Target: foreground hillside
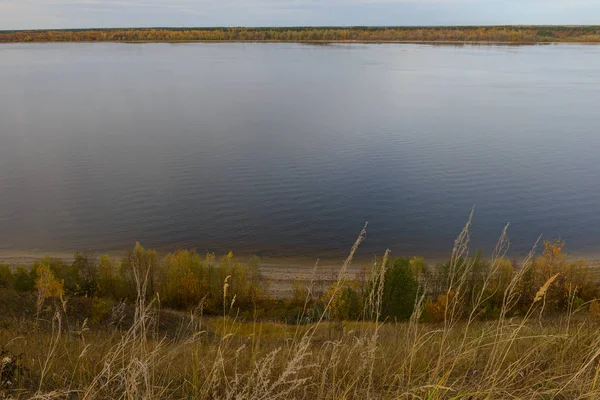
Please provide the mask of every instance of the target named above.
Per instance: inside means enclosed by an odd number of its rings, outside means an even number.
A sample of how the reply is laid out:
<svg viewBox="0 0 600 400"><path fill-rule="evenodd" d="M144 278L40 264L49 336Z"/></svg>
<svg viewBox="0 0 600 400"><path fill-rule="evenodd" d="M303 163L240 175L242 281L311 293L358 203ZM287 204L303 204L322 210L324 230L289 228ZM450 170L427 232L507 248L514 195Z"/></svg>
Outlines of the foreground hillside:
<svg viewBox="0 0 600 400"><path fill-rule="evenodd" d="M77 42L81 41L138 42L219 41L271 41L294 42L469 42L520 43L579 42L600 42L600 26L500 26L468 27L304 27L282 28L148 28L114 29L9 31L0 32L0 42Z"/></svg>
<svg viewBox="0 0 600 400"><path fill-rule="evenodd" d="M598 355L600 351L600 325L577 314L555 318L538 320L537 316L484 322L454 321L450 319L444 324L353 322L333 322L296 326L265 322L240 322L230 318L202 318L198 315L180 316L180 328L173 337L156 328L159 323L158 314L142 308L128 331L113 325L89 327L85 324L66 326L59 315L38 321L26 320L4 322L0 330L0 341L4 346L2 357L1 393L10 398L70 399L211 398L265 399L280 398L331 399L348 398L461 399L556 399L598 398Z"/></svg>
<svg viewBox="0 0 600 400"><path fill-rule="evenodd" d="M508 243L505 229L489 262L468 255L469 223L456 241L451 259L431 272L420 258L393 259L387 254L351 280L347 274L356 250L365 235L363 230L338 272L337 280L321 291L316 280L297 285L289 299L272 299L266 294L264 281L254 261L242 266L230 253L217 262L211 254L205 257L181 250L158 261L155 253L137 245L129 256L118 262L105 256L97 263L78 255L70 264L46 258L30 268L0 268L0 395L10 398L121 399L198 398L248 399L295 398L318 399L359 398L454 399L591 399L600 397L600 307L598 285L585 267L585 261L569 261L562 251L563 242L546 242L540 256L532 253L519 264L505 259Z"/></svg>

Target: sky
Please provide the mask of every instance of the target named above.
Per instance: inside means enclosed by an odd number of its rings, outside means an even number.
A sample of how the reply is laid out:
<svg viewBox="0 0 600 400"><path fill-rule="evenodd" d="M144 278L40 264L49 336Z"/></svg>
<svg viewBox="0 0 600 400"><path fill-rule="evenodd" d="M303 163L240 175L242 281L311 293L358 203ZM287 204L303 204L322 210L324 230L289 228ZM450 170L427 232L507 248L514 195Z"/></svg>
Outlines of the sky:
<svg viewBox="0 0 600 400"><path fill-rule="evenodd" d="M575 25L600 24L600 0L0 0L0 30L34 29L125 27L143 27L158 26L162 27L243 26L344 26L367 25L442 25L571 24Z"/></svg>

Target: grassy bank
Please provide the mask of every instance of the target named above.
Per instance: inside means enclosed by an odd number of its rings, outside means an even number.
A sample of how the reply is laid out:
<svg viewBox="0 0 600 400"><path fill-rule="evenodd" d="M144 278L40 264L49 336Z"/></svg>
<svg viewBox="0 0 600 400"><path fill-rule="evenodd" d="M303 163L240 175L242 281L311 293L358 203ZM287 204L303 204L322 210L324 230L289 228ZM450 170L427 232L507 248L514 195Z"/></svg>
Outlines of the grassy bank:
<svg viewBox="0 0 600 400"><path fill-rule="evenodd" d="M569 42L596 43L600 42L600 26L464 26L462 27L299 27L277 28L145 28L119 29L49 30L15 31L0 31L0 42L155 42L236 41L294 42L328 43L335 42L354 42L377 43L383 42L414 43L543 43Z"/></svg>
<svg viewBox="0 0 600 400"><path fill-rule="evenodd" d="M138 245L115 267L114 260L103 258L97 265L78 255L71 264L53 264L49 258L26 270L3 272L4 288L0 290L0 359L0 392L13 398L151 398L235 398L266 399L277 398L538 399L597 398L600 394L598 378L600 371L600 306L597 283L588 275L583 261L571 261L564 255L562 241L546 241L538 256L534 251L518 265L506 259L508 240L504 229L494 252L486 262L479 254L468 256L470 221L457 239L450 260L429 272L421 258L393 259L388 252L366 268L362 278L349 279L347 272L366 231L362 231L332 284L319 291L316 278L298 286L290 298L276 300L265 295L263 278L249 265L238 264L230 253L220 260L183 251L167 255L160 263L152 252ZM15 282L27 283L26 271L33 280L33 287L25 290ZM281 319L281 309L294 318Z"/></svg>
<svg viewBox="0 0 600 400"><path fill-rule="evenodd" d="M156 332L154 314L142 314L128 332L113 327L95 328L76 326L67 332L58 317L43 322L21 321L0 328L0 341L4 343L3 392L15 398L156 398L233 398L256 399L287 398L325 399L352 398L459 399L550 399L599 398L597 353L600 346L599 324L575 316L552 319L515 319L493 322L442 324L351 322L336 324L329 322L295 327L268 322L244 323L230 319L182 318L181 328L175 337L167 338Z"/></svg>

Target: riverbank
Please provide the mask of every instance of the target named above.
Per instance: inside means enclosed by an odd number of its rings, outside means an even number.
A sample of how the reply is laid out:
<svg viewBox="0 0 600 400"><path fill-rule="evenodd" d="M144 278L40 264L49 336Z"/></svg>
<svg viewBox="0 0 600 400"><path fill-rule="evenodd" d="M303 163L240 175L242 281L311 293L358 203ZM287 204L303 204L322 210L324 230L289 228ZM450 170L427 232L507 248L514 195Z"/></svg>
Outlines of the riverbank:
<svg viewBox="0 0 600 400"><path fill-rule="evenodd" d="M259 269L261 274L268 283L268 295L273 298L280 299L288 298L292 295L295 283L305 287L312 282L322 289L328 287L338 280L338 273L345 258L312 259L308 257L266 257L259 259ZM75 254L66 252L16 251L0 251L0 264L8 265L12 267L21 266L29 266L46 257L56 258L66 263L72 263ZM373 258L355 258L346 271L345 276L346 280L356 280L372 264ZM571 260L584 259L592 277L600 281L600 254L577 254L569 256ZM99 259L102 254L108 254L111 258L118 259L122 258L126 253L122 251L114 251L100 254L93 253L89 254L92 258ZM431 267L447 261L447 259L437 258L425 258L425 263ZM252 255L235 255L240 262L247 263ZM159 258L163 258L166 254L159 253Z"/></svg>
<svg viewBox="0 0 600 400"><path fill-rule="evenodd" d="M541 392L553 398L598 398L596 355L600 342L600 288L582 264L562 253L563 241L543 242L540 256L522 264L498 256L491 262L467 258L469 232L466 227L456 241L453 260L444 268L427 272L422 259L397 259L389 263L371 263L367 280L353 282L341 280L320 289L318 281L309 288L297 286L293 296L285 300L266 297L255 264L243 265L230 253L217 262L214 257L187 251L174 252L159 261L157 253L138 244L122 263L103 257L99 262L78 255L70 265L50 260L31 271L2 268L0 298L0 397L36 398L276 398L450 398L538 398ZM502 256L508 248L508 240L502 235L496 251ZM350 252L350 259L365 236L363 231ZM277 272L281 265L262 265Z"/></svg>
<svg viewBox="0 0 600 400"><path fill-rule="evenodd" d="M306 257L298 257L276 258L260 258L260 273L268 282L268 295L275 298L287 298L291 296L294 282L307 283L313 280L319 282L326 287L337 280L339 270L344 260L343 258L313 259ZM72 263L75 254L66 252L16 251L0 251L0 264L8 265L12 267L23 266L27 267L46 257L56 258L66 263ZM351 280L355 279L365 265L372 261L371 259L355 259L348 269L345 277ZM120 259L127 253L114 251L106 253L112 258ZM248 255L235 256L241 263L247 263L252 256ZM90 253L91 258L99 259L101 254ZM165 255L159 254L160 259Z"/></svg>

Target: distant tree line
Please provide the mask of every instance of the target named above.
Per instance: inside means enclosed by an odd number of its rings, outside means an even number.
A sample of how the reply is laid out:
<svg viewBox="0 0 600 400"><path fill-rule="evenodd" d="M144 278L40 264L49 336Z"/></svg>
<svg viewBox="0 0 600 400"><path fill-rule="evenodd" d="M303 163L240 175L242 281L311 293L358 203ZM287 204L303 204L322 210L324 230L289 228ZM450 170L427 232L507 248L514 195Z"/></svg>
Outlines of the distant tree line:
<svg viewBox="0 0 600 400"><path fill-rule="evenodd" d="M514 43L575 42L600 42L600 26L465 26L463 27L307 27L273 28L147 28L117 29L0 31L0 42L132 42L147 41L168 42L191 41L271 41L294 42L331 42L342 41L385 42L485 42Z"/></svg>

